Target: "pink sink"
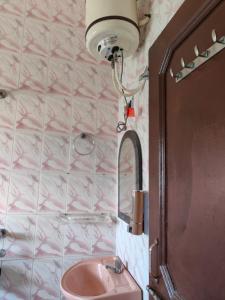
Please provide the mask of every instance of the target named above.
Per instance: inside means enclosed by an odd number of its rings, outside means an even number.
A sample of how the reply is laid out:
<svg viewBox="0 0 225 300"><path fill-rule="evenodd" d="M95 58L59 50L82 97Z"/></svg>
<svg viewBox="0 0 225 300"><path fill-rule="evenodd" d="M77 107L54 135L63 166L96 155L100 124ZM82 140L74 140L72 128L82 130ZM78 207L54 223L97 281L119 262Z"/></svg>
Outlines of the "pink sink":
<svg viewBox="0 0 225 300"><path fill-rule="evenodd" d="M142 300L142 295L141 290L128 271L124 268L121 274L117 274L110 270L106 269L105 265L114 265L116 257L105 257L103 258L86 260L78 263L65 272L62 278L61 283L61 290L66 299L71 300L90 300L94 299L109 300Z"/></svg>

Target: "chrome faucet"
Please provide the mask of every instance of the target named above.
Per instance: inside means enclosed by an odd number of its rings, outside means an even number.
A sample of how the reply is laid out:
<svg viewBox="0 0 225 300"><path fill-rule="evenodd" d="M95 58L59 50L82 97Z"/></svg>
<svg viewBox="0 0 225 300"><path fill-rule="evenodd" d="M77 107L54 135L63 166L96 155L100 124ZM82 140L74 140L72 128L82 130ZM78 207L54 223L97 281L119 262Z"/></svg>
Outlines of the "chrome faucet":
<svg viewBox="0 0 225 300"><path fill-rule="evenodd" d="M105 268L110 270L117 274L121 274L124 268L123 264L120 258L117 256L115 260L115 264L114 266L110 265L105 265Z"/></svg>

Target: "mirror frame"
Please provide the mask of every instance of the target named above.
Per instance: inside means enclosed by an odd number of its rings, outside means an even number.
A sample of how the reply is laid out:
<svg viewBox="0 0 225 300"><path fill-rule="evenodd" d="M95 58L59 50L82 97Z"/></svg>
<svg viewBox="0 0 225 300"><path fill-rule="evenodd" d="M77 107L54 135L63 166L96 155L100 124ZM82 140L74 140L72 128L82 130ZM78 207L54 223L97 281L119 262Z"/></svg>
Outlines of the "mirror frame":
<svg viewBox="0 0 225 300"><path fill-rule="evenodd" d="M131 217L125 214L120 211L120 161L122 149L124 142L129 138L132 143L134 148L135 156L136 181L136 187L133 188L133 190L142 190L142 153L141 144L137 133L133 130L128 130L124 135L121 141L119 149L118 162L118 217L124 221L128 224L130 224L131 218Z"/></svg>

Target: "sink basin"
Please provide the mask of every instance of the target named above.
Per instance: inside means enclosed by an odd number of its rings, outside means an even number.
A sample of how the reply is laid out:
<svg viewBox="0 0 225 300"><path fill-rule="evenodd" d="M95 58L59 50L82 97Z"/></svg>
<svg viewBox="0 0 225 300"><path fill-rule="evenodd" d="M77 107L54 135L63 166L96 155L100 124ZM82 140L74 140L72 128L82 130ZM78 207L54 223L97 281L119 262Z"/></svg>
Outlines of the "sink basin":
<svg viewBox="0 0 225 300"><path fill-rule="evenodd" d="M105 265L114 265L116 257L107 257L83 261L76 264L66 271L63 276L61 282L61 290L66 299L71 300L90 300L94 299L109 300L142 300L142 295L141 290L130 274L126 268L124 268L121 274L117 274L110 270L106 269Z"/></svg>

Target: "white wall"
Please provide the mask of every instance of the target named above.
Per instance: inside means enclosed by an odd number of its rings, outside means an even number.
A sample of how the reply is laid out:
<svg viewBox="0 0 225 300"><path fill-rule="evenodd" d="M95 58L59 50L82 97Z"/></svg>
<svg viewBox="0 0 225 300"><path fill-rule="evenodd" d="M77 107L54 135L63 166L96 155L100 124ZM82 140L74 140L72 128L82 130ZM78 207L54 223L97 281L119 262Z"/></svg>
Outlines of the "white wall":
<svg viewBox="0 0 225 300"><path fill-rule="evenodd" d="M142 42L140 47L135 56L126 60L125 69L124 84L130 87L135 86L138 78L148 64L148 50L159 35L180 6L183 2L183 0L149 0L145 1L139 1L140 16L150 12L151 16L150 22L144 32L142 32ZM128 269L144 291L144 299L148 300L148 295L145 289L148 284L148 280L149 272L148 268L149 264L148 258L149 238L147 230L142 236L133 236L127 232L127 225L121 220L117 227L117 238L116 245L117 253L128 266ZM149 121L148 117L150 109L148 103L149 93L148 84L146 84L145 88L140 94L135 97L135 105L136 117L128 122L128 129L136 130L139 136L142 145L143 165L143 188L146 192L145 226L148 230L148 210L149 172L149 159L151 163L151 158L149 158L149 133L148 129L149 125ZM119 105L119 117L122 118L124 104L121 98ZM123 133L118 136L119 141L118 148L120 143Z"/></svg>

